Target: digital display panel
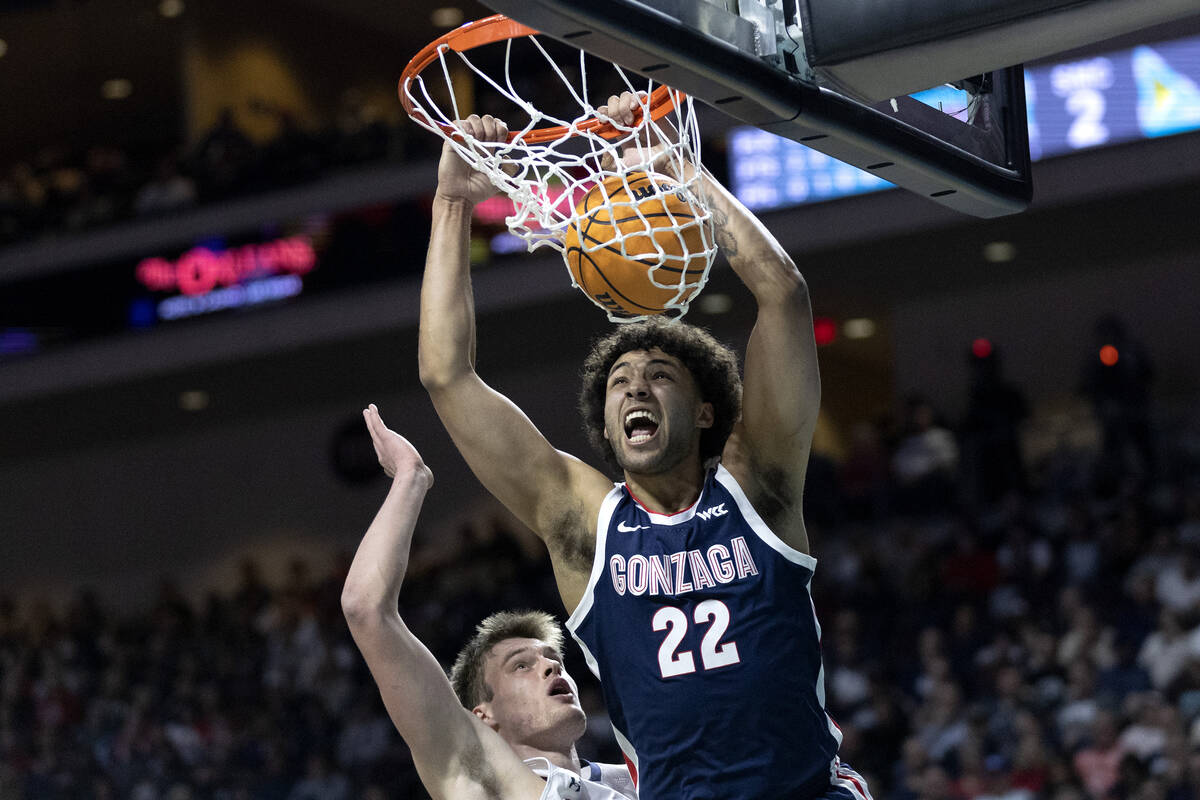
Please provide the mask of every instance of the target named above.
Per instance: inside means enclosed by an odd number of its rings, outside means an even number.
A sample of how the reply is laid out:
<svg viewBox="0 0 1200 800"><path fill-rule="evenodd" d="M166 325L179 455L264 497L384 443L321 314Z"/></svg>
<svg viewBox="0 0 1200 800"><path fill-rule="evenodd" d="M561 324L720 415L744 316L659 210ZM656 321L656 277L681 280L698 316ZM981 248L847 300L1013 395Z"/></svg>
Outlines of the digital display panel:
<svg viewBox="0 0 1200 800"><path fill-rule="evenodd" d="M422 200L362 208L330 215L319 214L262 225L231 236L210 236L135 256L85 264L68 271L7 283L0 295L0 361L30 355L75 342L130 331L145 331L194 319L239 312L311 297L419 271L427 242L429 210Z"/></svg>
<svg viewBox="0 0 1200 800"><path fill-rule="evenodd" d="M1025 79L1031 159L1037 160L1101 146L1175 134L1200 129L1200 40L1197 36L1025 69ZM890 188L891 183L796 143L752 127L737 127L729 133L731 189L751 209L766 210ZM960 119L965 119L967 94L945 85L912 96Z"/></svg>

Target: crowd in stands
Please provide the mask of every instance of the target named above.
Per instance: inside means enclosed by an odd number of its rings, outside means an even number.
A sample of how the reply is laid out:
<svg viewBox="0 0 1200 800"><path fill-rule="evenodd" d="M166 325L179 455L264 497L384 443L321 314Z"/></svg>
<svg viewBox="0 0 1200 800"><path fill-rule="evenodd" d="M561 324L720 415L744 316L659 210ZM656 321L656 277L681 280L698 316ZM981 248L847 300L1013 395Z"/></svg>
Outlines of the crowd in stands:
<svg viewBox="0 0 1200 800"><path fill-rule="evenodd" d="M364 103L349 103L333 123L318 130L299 124L294 115L279 109L256 109L277 118L278 135L264 144L256 144L237 126L233 113L227 109L214 126L190 146L180 144L148 146L138 153L110 145L95 144L79 154L48 146L30 160L0 165L0 246L49 234L67 234L141 217L165 214L202 204L300 184L353 165L418 156L433 158L438 140L408 124L391 125Z"/></svg>
<svg viewBox="0 0 1200 800"><path fill-rule="evenodd" d="M842 758L867 776L879 800L1181 800L1200 797L1200 481L1196 481L1197 452L1160 446L1151 471L1137 448L1062 450L1026 468L1019 458L1000 485L981 490L977 472L987 473L1025 411L1017 395L1006 401L970 412L957 434L941 423L928 400L913 398L903 427L861 429L853 452L839 464L814 459L809 492L810 533L820 562L812 591L823 625L828 707L843 732ZM0 599L0 798L133 798L140 800L415 798L425 796L403 744L393 729L340 614L339 596L347 562L315 568L297 560L282 585L267 585L249 562L236 592L193 606L165 582L151 613L139 616L112 614L84 591L61 613ZM437 537L421 537L401 599L404 618L445 664L477 621L496 608L560 608L546 557L498 520L480 519ZM580 754L600 760L618 759L596 689L575 653L568 658L593 719Z"/></svg>

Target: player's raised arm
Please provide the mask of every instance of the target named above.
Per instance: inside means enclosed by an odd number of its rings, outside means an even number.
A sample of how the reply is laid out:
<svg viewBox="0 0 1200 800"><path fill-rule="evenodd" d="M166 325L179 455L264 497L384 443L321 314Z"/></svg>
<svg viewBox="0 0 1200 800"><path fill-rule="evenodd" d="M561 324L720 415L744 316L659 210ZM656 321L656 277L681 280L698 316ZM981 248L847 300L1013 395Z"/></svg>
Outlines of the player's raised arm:
<svg viewBox="0 0 1200 800"><path fill-rule="evenodd" d="M398 595L406 569L416 517L433 477L415 449L402 437L386 428L373 405L363 412L382 466L393 479L390 491L363 539L353 561L342 593L342 606L352 634L373 675L391 719L409 747L421 778L433 798L539 798L545 783L529 771L502 737L461 706L438 662L407 628L397 610Z"/></svg>
<svg viewBox="0 0 1200 800"><path fill-rule="evenodd" d="M743 415L726 448L725 465L748 486L756 486L761 508L778 509L777 533L791 546L806 553L809 549L801 508L805 473L820 404L820 381L807 284L793 261L766 227L720 183L706 172L704 186L715 217L718 244L733 269L754 297L758 312L746 349L743 382Z"/></svg>
<svg viewBox="0 0 1200 800"><path fill-rule="evenodd" d="M496 191L485 175L470 168L447 142L439 166L439 186L434 199L432 229L422 290L419 338L420 375L450 436L483 485L546 542L552 558L566 608L574 608L582 595L591 566L591 547L596 510L611 484L601 473L552 447L519 408L484 383L475 372L475 318L468 254L471 210ZM489 116L471 117L458 124L478 139L498 142L508 133L504 123Z"/></svg>
<svg viewBox="0 0 1200 800"><path fill-rule="evenodd" d="M747 490L763 515L786 543L806 553L809 548L802 515L803 484L820 402L820 384L807 285L795 264L767 228L710 173L703 172L702 188L714 218L718 244L734 271L753 295L757 306L757 318L746 349L743 383L742 415L723 453L722 462ZM612 97L601 111L628 125L633 124L644 100L632 92ZM655 168L672 169L679 166L666 160ZM632 153L631 158L644 161L645 153ZM642 144L654 148L653 140Z"/></svg>

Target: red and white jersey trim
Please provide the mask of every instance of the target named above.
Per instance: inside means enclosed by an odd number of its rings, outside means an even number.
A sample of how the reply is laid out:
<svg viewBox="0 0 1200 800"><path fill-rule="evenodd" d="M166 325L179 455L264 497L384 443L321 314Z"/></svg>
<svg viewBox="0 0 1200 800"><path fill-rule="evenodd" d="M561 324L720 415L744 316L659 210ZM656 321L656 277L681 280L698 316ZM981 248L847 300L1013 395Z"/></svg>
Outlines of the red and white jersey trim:
<svg viewBox="0 0 1200 800"><path fill-rule="evenodd" d="M857 800L873 800L864 778L855 771L846 765L841 763L839 758L835 757L831 765L831 785L846 789Z"/></svg>

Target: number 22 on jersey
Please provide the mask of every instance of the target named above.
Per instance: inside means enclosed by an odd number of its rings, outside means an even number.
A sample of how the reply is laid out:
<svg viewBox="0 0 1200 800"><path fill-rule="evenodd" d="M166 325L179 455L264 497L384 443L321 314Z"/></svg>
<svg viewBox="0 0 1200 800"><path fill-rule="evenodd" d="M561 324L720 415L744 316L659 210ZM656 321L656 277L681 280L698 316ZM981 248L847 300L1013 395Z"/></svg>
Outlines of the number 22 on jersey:
<svg viewBox="0 0 1200 800"><path fill-rule="evenodd" d="M735 641L722 643L721 639L728 629L730 618L728 607L720 600L711 599L700 602L694 609L693 620L698 625L710 624L701 641L700 650L702 669L711 670L739 663L740 659ZM667 678L694 673L696 669L694 654L690 651L677 652L689 626L689 620L681 609L667 605L657 611L652 620L652 630L667 632L657 654L662 677Z"/></svg>

